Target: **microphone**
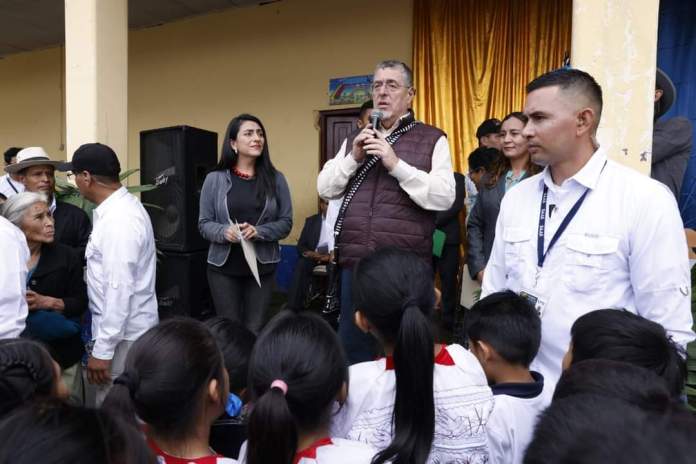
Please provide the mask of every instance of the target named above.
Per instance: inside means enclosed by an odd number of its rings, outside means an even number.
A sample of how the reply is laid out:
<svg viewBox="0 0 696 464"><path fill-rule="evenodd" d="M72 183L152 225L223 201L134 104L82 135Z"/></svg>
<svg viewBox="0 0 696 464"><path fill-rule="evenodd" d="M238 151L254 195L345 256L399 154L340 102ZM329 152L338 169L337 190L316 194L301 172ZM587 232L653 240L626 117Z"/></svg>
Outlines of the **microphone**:
<svg viewBox="0 0 696 464"><path fill-rule="evenodd" d="M370 118L370 122L372 126L373 130L377 130L381 119L383 118L383 114L382 112L378 110L374 110L371 114Z"/></svg>

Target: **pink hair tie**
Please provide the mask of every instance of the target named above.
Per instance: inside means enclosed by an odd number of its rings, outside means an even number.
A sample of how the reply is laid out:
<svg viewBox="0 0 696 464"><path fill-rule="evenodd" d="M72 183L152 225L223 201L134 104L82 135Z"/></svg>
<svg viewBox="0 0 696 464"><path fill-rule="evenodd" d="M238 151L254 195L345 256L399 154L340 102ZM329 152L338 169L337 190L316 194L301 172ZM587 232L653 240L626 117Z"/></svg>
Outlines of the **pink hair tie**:
<svg viewBox="0 0 696 464"><path fill-rule="evenodd" d="M282 392L284 396L287 394L288 388L287 384L283 381L278 379L272 382L270 388L272 389L274 388L278 388Z"/></svg>

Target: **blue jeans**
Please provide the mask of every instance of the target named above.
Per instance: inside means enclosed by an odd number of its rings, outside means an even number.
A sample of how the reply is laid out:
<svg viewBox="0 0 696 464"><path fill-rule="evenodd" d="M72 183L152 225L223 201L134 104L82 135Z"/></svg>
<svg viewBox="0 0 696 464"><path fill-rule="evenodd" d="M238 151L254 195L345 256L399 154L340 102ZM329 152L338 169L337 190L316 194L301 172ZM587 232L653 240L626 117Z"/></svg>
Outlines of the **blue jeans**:
<svg viewBox="0 0 696 464"><path fill-rule="evenodd" d="M376 357L376 341L372 336L361 331L354 323L354 315L355 311L352 304L352 269L341 269L341 281L340 312L338 334L346 353L350 365L367 361L373 361Z"/></svg>

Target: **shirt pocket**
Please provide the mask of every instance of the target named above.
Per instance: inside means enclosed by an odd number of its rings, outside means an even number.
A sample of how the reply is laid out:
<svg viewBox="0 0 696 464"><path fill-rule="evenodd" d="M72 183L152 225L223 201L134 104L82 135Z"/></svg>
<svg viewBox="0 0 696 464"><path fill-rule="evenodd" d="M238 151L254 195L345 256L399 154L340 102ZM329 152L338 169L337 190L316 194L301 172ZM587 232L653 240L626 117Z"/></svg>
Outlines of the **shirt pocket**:
<svg viewBox="0 0 696 464"><path fill-rule="evenodd" d="M595 292L605 287L609 276L612 260L618 252L619 241L617 237L599 235L569 234L565 245L567 254L561 280L570 291L581 293Z"/></svg>
<svg viewBox="0 0 696 464"><path fill-rule="evenodd" d="M506 286L512 290L520 286L527 286L530 284L525 280L530 280L535 272L529 268L535 264L531 261L532 247L532 237L529 231L521 228L513 227L504 229L503 236L506 273Z"/></svg>

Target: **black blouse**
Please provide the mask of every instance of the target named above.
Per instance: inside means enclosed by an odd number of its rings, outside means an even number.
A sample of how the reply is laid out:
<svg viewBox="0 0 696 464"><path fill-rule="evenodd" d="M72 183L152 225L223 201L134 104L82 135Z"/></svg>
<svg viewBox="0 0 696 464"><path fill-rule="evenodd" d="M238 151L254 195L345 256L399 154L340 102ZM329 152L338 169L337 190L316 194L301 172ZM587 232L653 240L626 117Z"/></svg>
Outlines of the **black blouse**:
<svg viewBox="0 0 696 464"><path fill-rule="evenodd" d="M41 295L62 299L65 307L62 314L67 318L79 321L86 310L88 306L87 288L83 277L83 266L81 257L72 247L55 242L51 244L43 244L41 251L41 255L27 287ZM64 368L69 367L79 361L84 351L84 347L79 332L76 336L65 339L44 342L55 360Z"/></svg>
<svg viewBox="0 0 696 464"><path fill-rule="evenodd" d="M256 194L257 184L257 178L243 179L233 174L231 187L227 195L227 206L231 220L240 224L245 222L253 225L257 223L263 211L265 201L258 199ZM237 243L232 243L229 255L224 265L220 267L211 266L211 269L228 275L240 277L247 277L252 275L244 257L241 245ZM257 262L258 269L260 276L275 271L275 264L263 264Z"/></svg>

